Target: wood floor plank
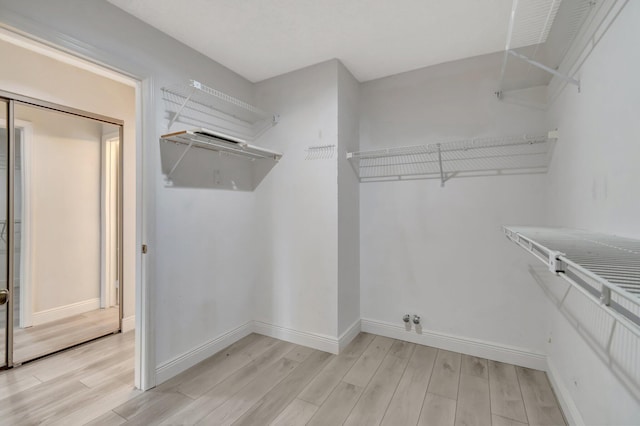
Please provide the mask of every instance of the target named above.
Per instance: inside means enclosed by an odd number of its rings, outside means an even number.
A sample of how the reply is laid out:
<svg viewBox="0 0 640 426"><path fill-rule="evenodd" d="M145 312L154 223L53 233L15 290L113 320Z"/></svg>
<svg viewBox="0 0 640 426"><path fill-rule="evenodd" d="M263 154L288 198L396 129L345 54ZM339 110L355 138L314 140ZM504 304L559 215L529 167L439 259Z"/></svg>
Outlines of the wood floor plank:
<svg viewBox="0 0 640 426"><path fill-rule="evenodd" d="M293 400L274 421L270 423L270 426L305 426L317 410L318 407L305 401L298 399Z"/></svg>
<svg viewBox="0 0 640 426"><path fill-rule="evenodd" d="M281 358L269 369L265 371L218 407L200 420L197 424L208 425L229 425L233 423L248 411L272 389L276 386L297 368L301 364L286 358Z"/></svg>
<svg viewBox="0 0 640 426"><path fill-rule="evenodd" d="M527 426L527 424L525 423L518 422L514 420L493 414L492 417L492 426Z"/></svg>
<svg viewBox="0 0 640 426"><path fill-rule="evenodd" d="M280 383L266 396L256 403L254 407L240 418L235 424L238 425L263 425L275 419L278 415L306 386L311 380L325 365L330 358L331 354L319 351L314 351L307 359L296 367L293 372L289 375Z"/></svg>
<svg viewBox="0 0 640 426"><path fill-rule="evenodd" d="M343 378L343 381L362 387L366 386L373 376L395 341L392 339L380 336L376 336L361 356Z"/></svg>
<svg viewBox="0 0 640 426"><path fill-rule="evenodd" d="M349 370L364 352L374 339L375 336L367 333L360 333L339 355L334 357L297 397L318 406L323 403Z"/></svg>
<svg viewBox="0 0 640 426"><path fill-rule="evenodd" d="M433 393L450 399L457 400L459 379L461 364L461 354L439 349L437 356L428 389L428 393Z"/></svg>
<svg viewBox="0 0 640 426"><path fill-rule="evenodd" d="M408 342L399 340L395 340L389 352L390 355L395 356L399 358L406 359L410 358L416 345L413 343Z"/></svg>
<svg viewBox="0 0 640 426"><path fill-rule="evenodd" d="M364 389L362 387L356 386L350 383L340 382L331 393L324 404L319 409L312 418L308 424L309 426L332 425L342 425L350 413L360 397Z"/></svg>
<svg viewBox="0 0 640 426"><path fill-rule="evenodd" d="M379 424L382 420L395 391L408 363L408 359L403 359L388 355L384 359L379 368L363 392L361 397L345 422L345 425L370 425Z"/></svg>
<svg viewBox="0 0 640 426"><path fill-rule="evenodd" d="M0 410L0 418L6 424L31 424L38 423L51 415L56 409L62 398L64 399L77 397L87 390L85 386L76 381L67 382L63 381L50 386L45 386L45 384L34 389L30 389L5 399Z"/></svg>
<svg viewBox="0 0 640 426"><path fill-rule="evenodd" d="M249 364L243 367L200 397L182 409L177 411L162 423L166 425L183 424L195 424L201 420L257 378L266 370L271 368L287 354L295 345L287 342L279 341L275 345Z"/></svg>
<svg viewBox="0 0 640 426"><path fill-rule="evenodd" d="M63 426L84 424L93 421L99 414L117 407L141 395L142 391L136 389L130 384L120 384L116 381L111 383L107 382L101 386L90 389L83 395L72 405L68 405L60 406L56 413L40 424L45 425Z"/></svg>
<svg viewBox="0 0 640 426"><path fill-rule="evenodd" d="M558 403L551 387L545 373L541 371L520 367L516 367L517 376L521 387L522 395L529 424L534 425L562 425L566 424Z"/></svg>
<svg viewBox="0 0 640 426"><path fill-rule="evenodd" d="M179 393L169 393L147 392L154 394L152 399L133 415L127 418L126 425L139 425L144 426L154 424L158 424L174 412L189 404L193 400ZM119 411L113 410L118 414L122 415Z"/></svg>
<svg viewBox="0 0 640 426"><path fill-rule="evenodd" d="M116 308L101 309L44 324L26 328L16 328L14 332L14 362L25 362L86 341L105 335L117 330L119 326L118 316L120 311Z"/></svg>
<svg viewBox="0 0 640 426"><path fill-rule="evenodd" d="M236 353L232 353L217 358L215 363L210 363L202 372L192 379L182 383L177 387L177 391L193 399L198 398L239 369L248 364L276 344L278 340L270 338L254 341Z"/></svg>
<svg viewBox="0 0 640 426"><path fill-rule="evenodd" d="M471 375L483 378L488 379L488 368L486 359L480 358L474 356L463 354L462 359L461 373L464 374Z"/></svg>
<svg viewBox="0 0 640 426"><path fill-rule="evenodd" d="M42 382L34 376L28 375L21 377L16 377L12 378L0 376L0 402L5 398L11 395L11 393L15 393L30 389L42 383Z"/></svg>
<svg viewBox="0 0 640 426"><path fill-rule="evenodd" d="M287 358L297 362L302 362L309 356L310 356L314 349L306 347L300 345L296 345L284 356Z"/></svg>
<svg viewBox="0 0 640 426"><path fill-rule="evenodd" d="M488 364L489 370L489 376L491 403L491 409L493 414L504 417L524 423L528 422L515 367L512 365L490 360Z"/></svg>
<svg viewBox="0 0 640 426"><path fill-rule="evenodd" d="M84 426L118 426L126 423L126 419L123 418L114 412L113 411L109 411L90 421Z"/></svg>
<svg viewBox="0 0 640 426"><path fill-rule="evenodd" d="M490 396L489 389L489 384L487 379L473 375L461 374L460 378L459 391L456 410L456 415L455 426L491 426Z"/></svg>
<svg viewBox="0 0 640 426"><path fill-rule="evenodd" d="M436 394L428 393L427 392L417 426L453 426L455 422L456 404L456 400L448 398Z"/></svg>
<svg viewBox="0 0 640 426"><path fill-rule="evenodd" d="M417 423L423 403L437 354L437 349L430 347L420 345L416 345L405 371L399 383L383 419L382 424L391 426L398 425L413 425Z"/></svg>
<svg viewBox="0 0 640 426"><path fill-rule="evenodd" d="M205 372L209 367L218 363L225 358L238 355L243 354L250 345L255 345L262 341L268 340L268 337L253 333L234 343L228 347L165 382L157 386L155 390L161 392L176 392L180 386L188 382L197 378Z"/></svg>

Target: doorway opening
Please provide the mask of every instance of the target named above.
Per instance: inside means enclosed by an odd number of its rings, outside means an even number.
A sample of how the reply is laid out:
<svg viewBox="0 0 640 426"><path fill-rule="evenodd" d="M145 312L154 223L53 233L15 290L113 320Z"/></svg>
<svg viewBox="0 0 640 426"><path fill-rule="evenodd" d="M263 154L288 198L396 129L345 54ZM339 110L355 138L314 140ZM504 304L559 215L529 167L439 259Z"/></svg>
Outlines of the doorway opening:
<svg viewBox="0 0 640 426"><path fill-rule="evenodd" d="M97 295L93 284L91 297L84 296L82 301L72 301L66 291L53 292L56 297L66 298L65 309L56 310L54 305L42 305L29 311L29 295L37 304L37 288L31 292L20 283L35 281L29 274L29 252L21 242L29 237L29 231L21 221L28 219L29 208L14 212L14 229L20 240L15 246L14 276L19 280L14 291L16 297L14 326L28 328L29 315L47 310L45 317L64 311L70 314L74 308L79 315L87 315L88 309L119 311L117 329L127 332L135 329L135 386L144 389L152 388L155 368L147 359L153 354L148 340L153 337L144 330L148 320L148 309L144 299L145 289L144 282L143 259L140 249L144 235L143 229L142 138L143 129L149 129L148 119L143 120L142 107L151 88L148 81L131 77L65 52L55 46L35 41L28 37L0 28L0 49L5 57L12 57L12 63L0 71L0 89L6 94L20 93L38 103L34 98L55 102L59 110L79 108L80 113L75 116L94 115L83 111L98 112L124 121L115 124L116 128L104 128L100 130L100 141L95 143L90 150L95 161L95 147L99 146L101 174L91 176L95 196L91 196L93 212L100 207L100 218L97 230L99 244L96 250L96 228L92 227L91 251L80 253L85 256L92 252L92 281L98 281ZM15 131L17 163L14 178L15 184L23 183L22 149L29 150L28 133L34 134L34 126L24 120L15 122ZM118 213L103 207L114 202L115 190L118 185L125 186L118 198ZM4 360L4 344L8 336L2 335L0 341L0 365ZM85 225L89 216L85 215L74 224ZM123 237L121 244L115 244L114 233ZM7 108L0 104L0 116L5 117ZM6 318L4 307L0 305L0 318ZM52 168L60 164L51 161L45 166ZM101 259L96 273L96 252ZM48 232L55 234L55 227L46 227ZM53 303L53 296L49 295L47 302ZM75 262L86 266L91 262ZM36 321L44 317L35 314ZM120 157L122 161L114 161L114 157ZM89 245L88 237L82 244ZM119 183L114 174L122 178ZM97 222L93 214L93 226ZM38 73L38 68L47 69ZM5 327L0 327L1 335Z"/></svg>

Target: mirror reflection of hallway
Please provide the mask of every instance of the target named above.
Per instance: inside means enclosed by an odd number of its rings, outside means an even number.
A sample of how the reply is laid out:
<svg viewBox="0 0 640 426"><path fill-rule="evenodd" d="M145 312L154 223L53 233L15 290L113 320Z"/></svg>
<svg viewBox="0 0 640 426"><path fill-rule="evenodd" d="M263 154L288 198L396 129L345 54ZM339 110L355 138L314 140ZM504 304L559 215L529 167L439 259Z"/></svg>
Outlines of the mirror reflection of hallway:
<svg viewBox="0 0 640 426"><path fill-rule="evenodd" d="M120 302L118 248L118 204L119 148L120 126L16 102L15 108L16 152L14 187L14 304L13 361L18 364L120 330ZM6 234L0 234L0 240L6 240Z"/></svg>

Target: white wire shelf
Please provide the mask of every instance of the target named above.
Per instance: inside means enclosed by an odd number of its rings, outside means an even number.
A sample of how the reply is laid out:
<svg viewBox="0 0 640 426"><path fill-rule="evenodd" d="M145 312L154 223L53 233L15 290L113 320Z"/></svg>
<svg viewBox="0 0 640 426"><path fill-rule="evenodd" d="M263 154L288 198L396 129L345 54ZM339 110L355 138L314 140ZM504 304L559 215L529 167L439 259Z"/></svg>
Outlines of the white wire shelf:
<svg viewBox="0 0 640 426"><path fill-rule="evenodd" d="M230 138L226 135L206 129L196 129L176 132L161 136L160 143L162 170L165 176L167 186L180 187L223 189L253 191L282 157L281 153L249 144L244 140Z"/></svg>
<svg viewBox="0 0 640 426"><path fill-rule="evenodd" d="M162 88L167 113L168 129L177 121L191 126L204 127L226 133L243 139L252 141L256 139L263 133L278 122L279 118L278 114L269 113L255 106L192 79L187 85L179 85Z"/></svg>
<svg viewBox="0 0 640 426"><path fill-rule="evenodd" d="M640 241L621 237L565 228L520 227L504 226L504 232L509 239L534 255L548 266L551 272L558 274L592 300L600 305L619 322L640 337Z"/></svg>
<svg viewBox="0 0 640 426"><path fill-rule="evenodd" d="M448 180L454 177L461 177L532 173L546 173L550 157L552 140L549 135L533 136L523 135L495 138L482 138L424 145L347 153L347 157L361 182L373 182L395 180L428 179L433 178L440 179L442 186Z"/></svg>
<svg viewBox="0 0 640 426"><path fill-rule="evenodd" d="M588 0L513 0L501 70L499 88L496 93L501 100L503 96L503 91L517 90L537 86L548 85L554 76L563 81L580 87L580 81L568 73L564 73L558 69L581 29L593 11L595 2Z"/></svg>

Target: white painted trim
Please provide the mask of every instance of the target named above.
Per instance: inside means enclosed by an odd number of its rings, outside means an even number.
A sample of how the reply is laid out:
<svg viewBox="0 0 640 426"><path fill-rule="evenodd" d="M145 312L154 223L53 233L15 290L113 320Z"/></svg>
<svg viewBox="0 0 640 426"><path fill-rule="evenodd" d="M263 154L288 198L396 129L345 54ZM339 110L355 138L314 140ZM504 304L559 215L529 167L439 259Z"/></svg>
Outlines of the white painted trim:
<svg viewBox="0 0 640 426"><path fill-rule="evenodd" d="M212 356L223 349L252 333L253 325L250 321L239 327L176 357L158 366L155 371L156 379L156 384L160 384L188 369L200 362Z"/></svg>
<svg viewBox="0 0 640 426"><path fill-rule="evenodd" d="M119 155L118 151L120 139L119 131L102 135L101 145L100 186L101 208L100 240L101 252L100 256L101 278L100 286L101 308L115 307L117 303L115 290L118 283L118 275L115 270L117 263L117 238L112 238L118 228L118 211L113 207L117 205L118 175Z"/></svg>
<svg viewBox="0 0 640 426"><path fill-rule="evenodd" d="M19 328L25 328L34 325L32 298L33 293L32 284L34 251L35 247L33 239L34 222L32 205L33 205L32 177L33 169L32 165L33 159L33 126L31 122L14 119L14 124L15 128L21 128L23 133L21 152L21 161L20 168L22 192L21 197L21 219L20 266L19 264L20 273L19 277L20 283L20 321Z"/></svg>
<svg viewBox="0 0 640 426"><path fill-rule="evenodd" d="M94 298L83 301L38 312L34 312L32 316L33 324L35 326L62 319L72 316L100 309L100 298Z"/></svg>
<svg viewBox="0 0 640 426"><path fill-rule="evenodd" d="M323 351L335 354L339 353L339 342L337 338L315 333L299 331L258 321L253 321L253 331L256 333L304 346Z"/></svg>
<svg viewBox="0 0 640 426"><path fill-rule="evenodd" d="M144 143L145 140L155 140L154 80L150 77L139 80L136 86L136 253L135 313L136 317L134 385L138 388L145 391L156 386L156 336L154 304L155 296L154 286L155 256L155 198L156 170L155 161L148 162L144 159L155 159L153 147L158 143ZM147 254L143 254L141 248L144 243L149 247ZM128 283L123 283L122 287Z"/></svg>
<svg viewBox="0 0 640 426"><path fill-rule="evenodd" d="M361 319L361 331L383 336L461 353L539 370L546 371L547 367L546 355L519 348L481 340L422 330L421 333L416 333L415 328L407 331L404 326L368 319Z"/></svg>
<svg viewBox="0 0 640 426"><path fill-rule="evenodd" d="M584 426L585 423L579 410L567 387L565 385L558 371L552 361L550 357L547 357L547 375L550 381L551 385L560 404L561 408L566 420L569 425Z"/></svg>
<svg viewBox="0 0 640 426"><path fill-rule="evenodd" d="M338 341L339 351L342 351L361 331L361 321L362 320L358 319L343 333L339 336Z"/></svg>
<svg viewBox="0 0 640 426"><path fill-rule="evenodd" d="M122 319L122 325L121 329L122 333L129 332L127 331L135 330L135 326L136 320L135 322L136 316L132 315Z"/></svg>

